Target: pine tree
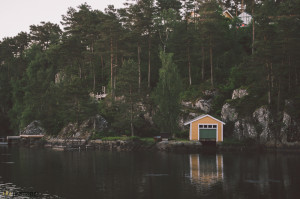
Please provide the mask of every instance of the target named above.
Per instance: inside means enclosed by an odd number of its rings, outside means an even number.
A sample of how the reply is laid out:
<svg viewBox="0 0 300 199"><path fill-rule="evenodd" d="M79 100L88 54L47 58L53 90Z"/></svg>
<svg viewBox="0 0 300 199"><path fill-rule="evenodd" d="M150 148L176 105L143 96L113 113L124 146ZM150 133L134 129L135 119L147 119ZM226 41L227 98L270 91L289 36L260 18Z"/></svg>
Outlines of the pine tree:
<svg viewBox="0 0 300 199"><path fill-rule="evenodd" d="M140 89L137 83L139 80L138 64L132 60L127 60L129 61L124 61L123 65L119 72L118 80L117 85L117 94L122 98L123 98L119 103L120 109L121 107L121 112L122 118L130 118L129 120L130 126L131 136L135 136L134 129L134 121L139 114L140 110L138 106L138 102L140 101ZM128 115L129 117L126 116Z"/></svg>

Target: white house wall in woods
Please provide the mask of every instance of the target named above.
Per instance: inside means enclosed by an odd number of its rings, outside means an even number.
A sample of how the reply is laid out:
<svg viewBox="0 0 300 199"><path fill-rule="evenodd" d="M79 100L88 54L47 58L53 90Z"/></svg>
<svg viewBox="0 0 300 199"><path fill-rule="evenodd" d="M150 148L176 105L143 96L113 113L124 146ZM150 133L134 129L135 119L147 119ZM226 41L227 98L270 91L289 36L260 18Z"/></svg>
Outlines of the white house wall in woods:
<svg viewBox="0 0 300 199"><path fill-rule="evenodd" d="M252 20L252 16L249 14L245 12L241 13L239 16L238 14L238 18L242 20L243 24L242 26L246 26L250 24Z"/></svg>

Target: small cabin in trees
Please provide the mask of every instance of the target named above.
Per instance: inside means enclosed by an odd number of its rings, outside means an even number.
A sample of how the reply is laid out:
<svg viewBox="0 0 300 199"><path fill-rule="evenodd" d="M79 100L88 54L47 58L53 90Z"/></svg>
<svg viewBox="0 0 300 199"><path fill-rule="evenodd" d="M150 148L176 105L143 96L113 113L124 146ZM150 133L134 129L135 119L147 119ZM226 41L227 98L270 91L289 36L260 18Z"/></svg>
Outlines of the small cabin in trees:
<svg viewBox="0 0 300 199"><path fill-rule="evenodd" d="M251 23L252 19L252 16L249 14L245 12L242 12L238 17L242 22L242 27L247 26Z"/></svg>
<svg viewBox="0 0 300 199"><path fill-rule="evenodd" d="M205 114L197 117L183 124L186 125L190 125L189 135L189 139L195 141L209 141L222 142L223 140L223 126L225 123L207 114Z"/></svg>
<svg viewBox="0 0 300 199"><path fill-rule="evenodd" d="M222 11L224 12L222 13L224 17L230 19L230 20L234 18L228 10L224 10L226 11Z"/></svg>

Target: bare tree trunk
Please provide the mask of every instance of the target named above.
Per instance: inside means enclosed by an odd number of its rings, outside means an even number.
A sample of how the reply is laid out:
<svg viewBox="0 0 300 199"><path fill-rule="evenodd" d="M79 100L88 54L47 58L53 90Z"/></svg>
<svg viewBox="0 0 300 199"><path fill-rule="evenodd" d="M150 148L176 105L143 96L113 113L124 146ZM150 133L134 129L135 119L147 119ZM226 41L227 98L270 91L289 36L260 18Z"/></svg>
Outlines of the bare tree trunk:
<svg viewBox="0 0 300 199"><path fill-rule="evenodd" d="M95 68L94 66L93 73L94 73L93 76L93 92L95 92L96 76L95 73Z"/></svg>
<svg viewBox="0 0 300 199"><path fill-rule="evenodd" d="M274 87L274 81L273 68L273 64L271 61L270 66L270 68L271 72L270 70L271 80L271 88L273 91Z"/></svg>
<svg viewBox="0 0 300 199"><path fill-rule="evenodd" d="M138 50L137 48L138 52L138 77L139 75L138 80L138 90L140 94L141 84L141 62L140 55L141 47L140 49L140 44L138 41Z"/></svg>
<svg viewBox="0 0 300 199"><path fill-rule="evenodd" d="M104 68L103 57L101 54L101 74L102 84L104 80Z"/></svg>
<svg viewBox="0 0 300 199"><path fill-rule="evenodd" d="M287 79L289 79L288 83L289 81L288 86L288 90L290 94L291 88L291 67L290 56L288 56L288 70L289 78Z"/></svg>
<svg viewBox="0 0 300 199"><path fill-rule="evenodd" d="M191 65L190 54L190 50L189 41L188 43L188 47L187 51L188 57L188 63L189 77L189 85L191 86L192 85L191 70Z"/></svg>
<svg viewBox="0 0 300 199"><path fill-rule="evenodd" d="M149 35L148 44L148 88L150 88L151 76L151 38Z"/></svg>
<svg viewBox="0 0 300 199"><path fill-rule="evenodd" d="M115 58L114 73L114 91L116 88L117 74L117 68L118 62L118 58L117 49L118 51L117 40L116 43L116 50L115 48L116 51Z"/></svg>
<svg viewBox="0 0 300 199"><path fill-rule="evenodd" d="M280 104L281 90L281 77L279 77L278 89L277 102L277 113L279 113L280 109Z"/></svg>
<svg viewBox="0 0 300 199"><path fill-rule="evenodd" d="M299 82L299 76L298 75L299 71L297 69L298 65L296 64L294 64L295 72L295 86L297 86ZM289 61L291 65L291 60L289 60Z"/></svg>
<svg viewBox="0 0 300 199"><path fill-rule="evenodd" d="M130 94L130 102L131 106L130 117L130 122L131 132L131 136L134 136L134 132L133 121L133 109L132 94L132 89L130 85L130 92L129 90Z"/></svg>
<svg viewBox="0 0 300 199"><path fill-rule="evenodd" d="M204 51L204 47L203 45L201 49L202 59L202 81L204 81L204 77L205 67L204 62L205 56Z"/></svg>
<svg viewBox="0 0 300 199"><path fill-rule="evenodd" d="M255 35L255 22L253 17L252 20L252 56L254 53L254 49ZM252 18L254 15L254 10L252 6Z"/></svg>
<svg viewBox="0 0 300 199"><path fill-rule="evenodd" d="M79 68L79 77L81 80L82 76L82 70L80 66Z"/></svg>
<svg viewBox="0 0 300 199"><path fill-rule="evenodd" d="M266 62L267 74L268 88L268 103L270 106L271 102L271 70L268 62Z"/></svg>
<svg viewBox="0 0 300 199"><path fill-rule="evenodd" d="M210 47L210 59L211 73L211 86L214 87L213 73L213 69L212 56L212 47Z"/></svg>
<svg viewBox="0 0 300 199"><path fill-rule="evenodd" d="M111 63L111 93L112 99L114 102L114 78L113 63L113 41L111 36L110 41L110 55L111 61L110 59Z"/></svg>

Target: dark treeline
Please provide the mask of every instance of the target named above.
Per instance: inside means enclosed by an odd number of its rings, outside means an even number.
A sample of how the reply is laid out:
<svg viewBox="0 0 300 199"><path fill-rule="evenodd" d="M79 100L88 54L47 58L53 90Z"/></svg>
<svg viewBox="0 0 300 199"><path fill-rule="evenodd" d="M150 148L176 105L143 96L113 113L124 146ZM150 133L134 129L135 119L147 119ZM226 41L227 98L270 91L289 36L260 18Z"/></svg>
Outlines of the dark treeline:
<svg viewBox="0 0 300 199"><path fill-rule="evenodd" d="M40 120L49 134L56 134L69 122L80 122L98 113L104 115L111 125L111 134L125 132L142 136L150 135L158 129L175 132L177 116L179 112L178 100L192 100L198 97L203 89L217 89L219 94L214 100L211 114L219 115L223 103L229 98L233 89L246 87L251 95L244 104L244 113L263 105L268 105L275 115L283 110L285 99L293 99L297 108L292 113L300 118L300 90L299 86L300 76L300 0L272 0L261 1L251 0L226 0L221 1L213 0L139 0L126 3L125 8L117 9L110 5L105 11L94 10L87 4L68 9L61 22L63 30L56 24L49 22L42 22L38 25L31 25L29 33L21 32L17 36L4 38L0 43L0 135L16 133L34 120ZM237 16L244 10L254 18L249 25L242 26L242 22ZM96 102L88 95L102 92L103 85L108 95L104 101ZM145 109L152 118L155 125L150 125L143 119ZM232 14L233 19L227 18L222 14L226 9Z"/></svg>

